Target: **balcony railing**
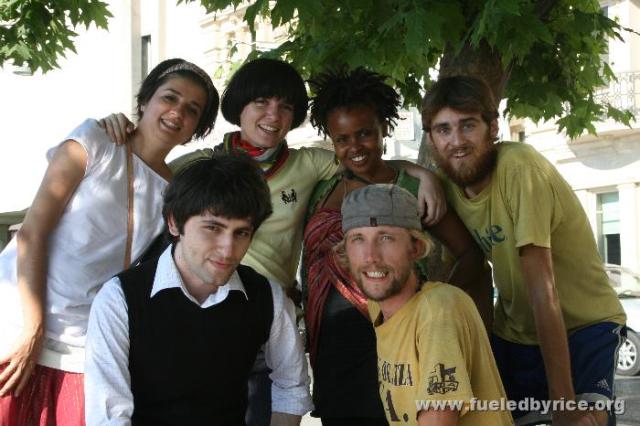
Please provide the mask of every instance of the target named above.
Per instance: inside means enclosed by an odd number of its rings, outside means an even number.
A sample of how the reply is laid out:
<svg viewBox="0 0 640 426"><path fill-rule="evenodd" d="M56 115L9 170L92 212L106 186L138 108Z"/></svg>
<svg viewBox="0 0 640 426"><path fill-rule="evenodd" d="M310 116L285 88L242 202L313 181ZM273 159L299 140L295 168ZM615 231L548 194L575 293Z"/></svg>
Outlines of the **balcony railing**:
<svg viewBox="0 0 640 426"><path fill-rule="evenodd" d="M596 92L596 100L601 103L608 103L617 108L630 110L636 117L640 116L640 71L630 72L616 73L617 81L612 81L609 86L601 89Z"/></svg>

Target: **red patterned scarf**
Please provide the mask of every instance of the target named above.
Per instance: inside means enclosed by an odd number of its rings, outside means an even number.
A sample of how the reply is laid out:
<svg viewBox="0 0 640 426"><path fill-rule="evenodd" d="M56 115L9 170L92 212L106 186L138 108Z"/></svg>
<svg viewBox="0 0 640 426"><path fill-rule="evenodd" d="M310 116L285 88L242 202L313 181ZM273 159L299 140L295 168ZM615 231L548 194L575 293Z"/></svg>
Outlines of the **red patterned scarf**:
<svg viewBox="0 0 640 426"><path fill-rule="evenodd" d="M333 251L333 246L343 239L341 213L338 209L320 208L309 220L304 232L304 264L307 269L308 298L305 315L309 340L309 349L311 365L315 365L322 314L330 288L333 286L369 320L366 298L350 275L341 268Z"/></svg>
<svg viewBox="0 0 640 426"><path fill-rule="evenodd" d="M264 172L267 179L278 171L285 163L290 153L285 139L275 147L271 149L267 149L255 146L246 141L241 138L241 133L237 131L225 134L222 144L217 146L215 150L222 150L227 153L244 153L254 158L259 164Z"/></svg>

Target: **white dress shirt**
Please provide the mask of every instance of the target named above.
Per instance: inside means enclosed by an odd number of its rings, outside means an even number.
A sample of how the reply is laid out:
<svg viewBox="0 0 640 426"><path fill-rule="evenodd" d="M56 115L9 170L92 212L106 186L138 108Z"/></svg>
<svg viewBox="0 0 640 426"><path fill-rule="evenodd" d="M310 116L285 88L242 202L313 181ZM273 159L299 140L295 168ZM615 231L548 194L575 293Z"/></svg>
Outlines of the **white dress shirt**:
<svg viewBox="0 0 640 426"><path fill-rule="evenodd" d="M87 425L130 425L134 407L129 368L129 335L127 305L119 279L114 277L104 285L96 297L91 308L86 344L85 379L85 413ZM273 298L273 319L268 340L265 344L265 357L267 365L272 369L272 411L297 415L303 415L313 408L309 391L309 378L302 344L295 322L294 304L285 296L281 286L270 281ZM187 299L204 309L220 303L226 299L230 291L240 291L247 296L244 287L236 270L225 285L220 287L201 304L186 290L172 256L172 251L170 246L159 259L150 297L166 289L179 287Z"/></svg>

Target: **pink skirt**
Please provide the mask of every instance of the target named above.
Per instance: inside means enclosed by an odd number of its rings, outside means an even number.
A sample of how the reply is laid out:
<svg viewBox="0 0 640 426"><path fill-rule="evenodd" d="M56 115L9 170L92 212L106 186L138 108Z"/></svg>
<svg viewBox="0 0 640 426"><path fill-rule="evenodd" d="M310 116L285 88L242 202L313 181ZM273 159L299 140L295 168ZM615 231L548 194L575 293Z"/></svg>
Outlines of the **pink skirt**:
<svg viewBox="0 0 640 426"><path fill-rule="evenodd" d="M0 426L84 426L84 397L83 374L79 373L72 373L36 365L33 375L18 398L11 394L0 398ZM4 370L8 364L0 366L0 371Z"/></svg>

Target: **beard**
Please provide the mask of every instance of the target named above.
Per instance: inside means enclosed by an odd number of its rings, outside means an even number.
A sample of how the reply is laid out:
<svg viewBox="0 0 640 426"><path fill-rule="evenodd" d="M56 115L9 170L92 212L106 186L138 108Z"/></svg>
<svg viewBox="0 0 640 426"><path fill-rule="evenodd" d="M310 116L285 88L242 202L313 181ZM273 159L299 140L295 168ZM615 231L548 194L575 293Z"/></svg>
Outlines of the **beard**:
<svg viewBox="0 0 640 426"><path fill-rule="evenodd" d="M431 141L431 151L434 159L439 168L455 183L462 188L468 187L481 181L492 172L495 166L497 158L497 149L495 144L491 141L489 131L487 131L484 143L485 148L479 155L476 160L468 164L463 164L455 168L450 161L438 151Z"/></svg>
<svg viewBox="0 0 640 426"><path fill-rule="evenodd" d="M351 274L357 278L355 278L357 284L360 289L367 298L376 302L381 302L399 294L407 284L411 273L410 267L409 269L401 272L399 276L394 276L389 286L381 292L374 292L368 289L364 284L363 275L359 273ZM393 274L393 271L389 272Z"/></svg>

